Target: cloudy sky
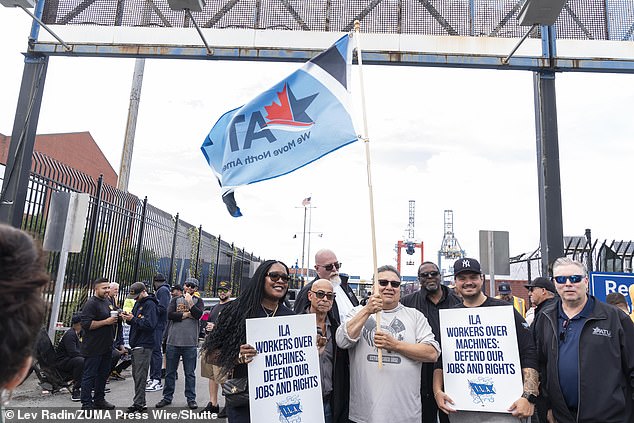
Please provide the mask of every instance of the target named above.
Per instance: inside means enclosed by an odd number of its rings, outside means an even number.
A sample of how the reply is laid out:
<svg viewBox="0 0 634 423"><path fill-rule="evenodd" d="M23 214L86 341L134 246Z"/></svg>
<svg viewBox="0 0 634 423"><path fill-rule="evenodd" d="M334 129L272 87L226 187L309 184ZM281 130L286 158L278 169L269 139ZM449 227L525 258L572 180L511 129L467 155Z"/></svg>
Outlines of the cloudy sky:
<svg viewBox="0 0 634 423"><path fill-rule="evenodd" d="M453 209L455 235L469 256L478 256L478 230L510 231L510 255L533 251L539 244L539 222L532 76L531 72L462 70L407 67L364 66L370 137L379 265L395 263L395 242L403 239L408 225L408 200L416 200L415 238L424 243L425 258L436 261L443 234L443 210ZM239 106L298 68L300 64L177 60L147 60L145 70L130 183L130 191L182 219L264 257L281 259L289 265L301 260L303 221L302 198L313 196L311 231L324 235L311 237L311 256L319 248L332 248L348 273L368 278L373 271L364 144L356 142L292 174L239 189L235 195L245 216L236 219L229 216L220 198L220 190L199 149L212 124L226 111ZM634 239L632 219L632 164L634 157L634 76L622 75L557 74L557 87L564 235L583 235L585 228L591 228L595 239ZM37 133L90 132L114 168L118 171L125 129L134 59L53 58L50 61ZM29 18L20 10L0 8L0 64L0 133L11 135L23 67L23 55L30 26ZM415 268L405 268L404 274L414 274Z"/></svg>

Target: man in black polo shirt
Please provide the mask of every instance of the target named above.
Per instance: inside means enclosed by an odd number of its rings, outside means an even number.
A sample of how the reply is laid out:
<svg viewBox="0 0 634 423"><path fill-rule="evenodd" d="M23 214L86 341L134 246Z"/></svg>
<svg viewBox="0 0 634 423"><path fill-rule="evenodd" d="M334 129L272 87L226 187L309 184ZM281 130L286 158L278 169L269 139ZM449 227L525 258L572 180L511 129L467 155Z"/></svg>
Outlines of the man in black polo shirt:
<svg viewBox="0 0 634 423"><path fill-rule="evenodd" d="M441 283L441 275L438 266L432 262L423 262L418 268L418 278L421 286L420 290L402 298L400 302L407 307L415 308L425 315L431 327L436 340L440 344L439 310L453 307L463 301L452 291ZM422 363L421 376L422 423L436 423L439 417L441 423L449 423L448 416L444 412L439 413L433 394L432 384L433 378L434 363Z"/></svg>
<svg viewBox="0 0 634 423"><path fill-rule="evenodd" d="M81 386L81 400L83 409L115 409L114 405L105 400L105 385L111 366L112 348L115 332L115 326L119 318L111 316L111 311L116 310L109 298L110 285L107 278L99 278L94 283L94 296L87 301L82 310L81 324L84 331L84 336L81 346L81 351L84 358L84 367ZM94 389L94 397L92 393Z"/></svg>

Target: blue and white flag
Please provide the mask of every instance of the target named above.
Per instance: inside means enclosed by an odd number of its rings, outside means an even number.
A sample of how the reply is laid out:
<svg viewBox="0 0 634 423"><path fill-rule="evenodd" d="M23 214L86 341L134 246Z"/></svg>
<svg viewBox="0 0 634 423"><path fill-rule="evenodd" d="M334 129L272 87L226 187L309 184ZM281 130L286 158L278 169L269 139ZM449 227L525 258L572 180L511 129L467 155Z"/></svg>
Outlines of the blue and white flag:
<svg viewBox="0 0 634 423"><path fill-rule="evenodd" d="M218 120L203 143L201 150L223 189L223 200L233 217L242 216L233 196L233 188L277 177L294 171L358 139L354 128L350 111L350 94L349 90L352 53L351 35L345 35L331 47L312 59L287 78L243 106L226 113Z"/></svg>

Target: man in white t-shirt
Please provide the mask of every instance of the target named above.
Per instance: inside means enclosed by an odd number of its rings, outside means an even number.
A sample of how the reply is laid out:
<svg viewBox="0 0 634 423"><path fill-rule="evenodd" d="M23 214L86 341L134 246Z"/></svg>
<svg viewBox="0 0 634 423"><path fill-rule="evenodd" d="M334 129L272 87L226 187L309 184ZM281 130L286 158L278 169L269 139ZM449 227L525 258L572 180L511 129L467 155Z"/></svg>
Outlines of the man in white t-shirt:
<svg viewBox="0 0 634 423"><path fill-rule="evenodd" d="M440 348L434 337L432 330L425 316L419 310L400 305L400 273L392 266L380 266L378 272L379 292L369 297L366 306L357 306L346 316L345 323L338 328L336 335L336 341L339 347L349 350L350 364L350 402L349 419L356 423L382 423L392 421L403 423L420 423L422 416L420 392L421 362L435 362L439 356ZM377 330L375 315L377 311L381 313L381 329ZM378 349L382 349L382 369L378 368Z"/></svg>

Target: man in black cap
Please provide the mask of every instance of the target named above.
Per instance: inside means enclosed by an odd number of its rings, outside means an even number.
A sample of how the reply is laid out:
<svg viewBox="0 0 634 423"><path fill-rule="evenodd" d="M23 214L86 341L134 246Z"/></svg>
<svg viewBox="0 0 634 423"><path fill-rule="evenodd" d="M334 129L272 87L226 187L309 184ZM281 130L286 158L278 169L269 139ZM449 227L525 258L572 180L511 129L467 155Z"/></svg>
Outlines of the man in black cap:
<svg viewBox="0 0 634 423"><path fill-rule="evenodd" d="M542 311L544 307L551 303L556 301L556 289L553 283L549 278L543 277L538 277L524 286L528 289L528 290L531 303L536 306L534 314L534 320L536 319L538 314Z"/></svg>
<svg viewBox="0 0 634 423"><path fill-rule="evenodd" d="M154 295L147 293L145 286L142 282L135 282L130 288L128 297L136 301L131 313L122 312L122 317L130 326L129 343L132 350L132 369L135 388L135 392L132 406L128 407L127 412L129 413L142 412L147 410L145 392L145 386L155 341L154 337L158 316L158 303Z"/></svg>
<svg viewBox="0 0 634 423"><path fill-rule="evenodd" d="M420 265L418 271L418 277L420 284L420 290L402 298L401 303L407 307L415 308L426 316L434 334L436 341L440 343L439 309L451 308L463 301L453 291L441 283L441 272L435 263L427 261ZM448 423L448 416L444 413L439 413L433 394L432 384L434 363L422 363L421 376L422 423L436 423L439 417L441 423Z"/></svg>
<svg viewBox="0 0 634 423"><path fill-rule="evenodd" d="M167 311L171 298L171 292L170 287L163 274L157 273L153 278L153 283L155 291L155 296L158 303L158 318L155 330L155 344L150 365L150 377L147 383L146 392L152 392L162 390L161 378L163 358L162 346L164 333L167 325Z"/></svg>
<svg viewBox="0 0 634 423"><path fill-rule="evenodd" d="M524 299L513 295L512 292L511 285L507 282L501 282L498 287L498 291L499 295L495 298L501 299L513 305L514 307L520 314L524 319L526 316L526 307Z"/></svg>
<svg viewBox="0 0 634 423"><path fill-rule="evenodd" d="M512 415L497 413L462 411L457 412L452 408L453 400L444 392L442 356L437 360L433 381L434 396L439 409L451 415L451 422L464 422L472 423L493 421L498 422L518 422L533 415L535 402L539 393L538 388L539 384L537 355L532 335L526 323L519 313L514 309L514 318L517 337L517 343L523 379L523 395L509 406L509 411ZM506 301L486 296L482 291L484 279L479 262L472 258L457 259L454 265L454 279L456 292L463 298L463 303L456 306L469 308L497 306L509 306Z"/></svg>
<svg viewBox="0 0 634 423"><path fill-rule="evenodd" d="M72 315L71 326L63 335L57 347L56 352L57 369L73 375L73 386L71 396L72 401L81 401L81 392L80 390L82 378L84 362L84 357L81 356L80 348L81 326L81 315L78 313Z"/></svg>

